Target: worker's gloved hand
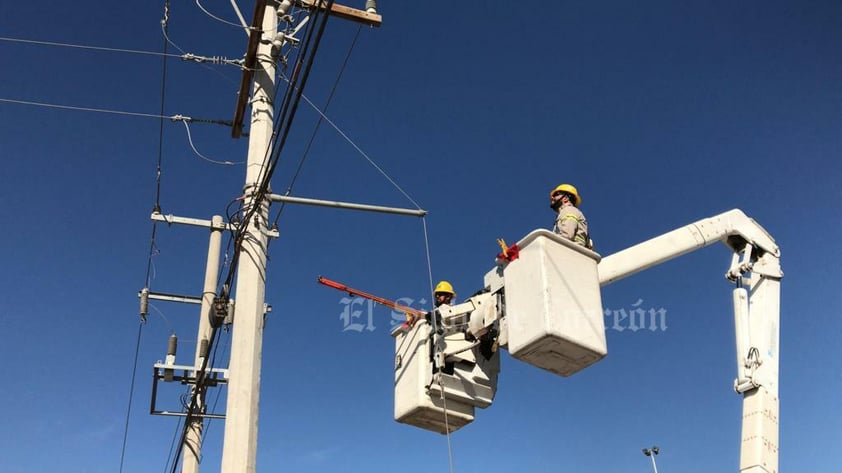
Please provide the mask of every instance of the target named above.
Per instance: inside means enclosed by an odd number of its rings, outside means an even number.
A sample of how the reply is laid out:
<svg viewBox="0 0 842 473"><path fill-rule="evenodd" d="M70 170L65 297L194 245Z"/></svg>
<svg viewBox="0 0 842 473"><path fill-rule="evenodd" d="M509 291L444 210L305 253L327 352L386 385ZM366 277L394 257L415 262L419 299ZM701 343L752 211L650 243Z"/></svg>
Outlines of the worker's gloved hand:
<svg viewBox="0 0 842 473"><path fill-rule="evenodd" d="M519 257L519 248L517 244L513 244L504 251L506 252L499 253L497 256L497 260L502 261L508 262L512 262Z"/></svg>

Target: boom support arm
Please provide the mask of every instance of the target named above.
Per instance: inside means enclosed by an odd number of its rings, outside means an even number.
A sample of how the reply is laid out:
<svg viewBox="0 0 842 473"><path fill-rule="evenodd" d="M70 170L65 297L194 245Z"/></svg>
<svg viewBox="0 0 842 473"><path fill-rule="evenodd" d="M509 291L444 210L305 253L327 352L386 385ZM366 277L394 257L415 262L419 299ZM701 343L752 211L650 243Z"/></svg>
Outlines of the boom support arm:
<svg viewBox="0 0 842 473"><path fill-rule="evenodd" d="M769 253L775 258L779 258L780 250L770 235L758 224L737 208L710 218L700 220L681 228L641 243L603 258L599 265L599 277L601 287L656 265L722 240L736 252L742 251L748 243L763 253Z"/></svg>
<svg viewBox="0 0 842 473"><path fill-rule="evenodd" d="M779 408L778 393L779 367L779 321L780 281L783 275L779 265L780 250L772 238L762 227L739 210L735 209L688 225L603 258L598 266L600 287L721 240L735 252L726 277L738 284L734 292L734 310L736 337L738 374L734 384L735 391L743 395L743 413L740 469L741 473L778 473Z"/></svg>

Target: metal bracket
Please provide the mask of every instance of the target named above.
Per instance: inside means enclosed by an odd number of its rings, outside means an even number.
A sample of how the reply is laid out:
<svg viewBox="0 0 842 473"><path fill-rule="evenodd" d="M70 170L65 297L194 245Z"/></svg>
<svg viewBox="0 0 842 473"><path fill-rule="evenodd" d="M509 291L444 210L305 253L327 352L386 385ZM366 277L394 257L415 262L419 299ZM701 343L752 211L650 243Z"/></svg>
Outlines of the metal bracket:
<svg viewBox="0 0 842 473"><path fill-rule="evenodd" d="M195 386L197 379L195 366L176 365L163 363L157 363L153 365L153 381L151 397L150 414L157 415L186 417L189 413L164 410L157 409L157 390L159 381L168 382L178 382L183 385L188 385ZM226 385L228 382L228 370L219 368L209 368L205 370L204 383L209 387L216 387L220 385ZM220 419L225 419L225 414L205 413L192 413L193 417Z"/></svg>
<svg viewBox="0 0 842 473"><path fill-rule="evenodd" d="M177 302L195 304L201 304L202 300L200 297L179 295L162 293L155 293L146 290L138 292L138 298L145 298L156 300L161 300L173 302Z"/></svg>
<svg viewBox="0 0 842 473"><path fill-rule="evenodd" d="M747 243L741 252L735 252L733 256L731 265L725 276L730 281L737 282L742 275L752 270L753 264L751 261L753 246L751 243Z"/></svg>
<svg viewBox="0 0 842 473"><path fill-rule="evenodd" d="M212 229L221 230L236 231L240 228L238 224L230 223L215 224L210 220L182 217L178 217L171 214L165 215L158 212L153 212L151 215L151 220L164 222L170 225L175 223L187 225L204 227ZM277 229L266 229L262 231L267 236L275 238L279 237L279 233Z"/></svg>

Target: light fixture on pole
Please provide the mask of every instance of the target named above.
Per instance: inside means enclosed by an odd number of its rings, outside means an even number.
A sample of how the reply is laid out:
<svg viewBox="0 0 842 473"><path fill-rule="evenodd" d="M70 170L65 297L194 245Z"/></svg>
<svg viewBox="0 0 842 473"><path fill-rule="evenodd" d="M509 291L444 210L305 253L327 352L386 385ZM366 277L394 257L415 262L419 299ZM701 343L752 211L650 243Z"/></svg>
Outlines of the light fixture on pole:
<svg viewBox="0 0 842 473"><path fill-rule="evenodd" d="M659 454L659 449L656 445L651 448L646 448L642 449L643 454L651 458L653 466L654 473L658 473L655 457Z"/></svg>

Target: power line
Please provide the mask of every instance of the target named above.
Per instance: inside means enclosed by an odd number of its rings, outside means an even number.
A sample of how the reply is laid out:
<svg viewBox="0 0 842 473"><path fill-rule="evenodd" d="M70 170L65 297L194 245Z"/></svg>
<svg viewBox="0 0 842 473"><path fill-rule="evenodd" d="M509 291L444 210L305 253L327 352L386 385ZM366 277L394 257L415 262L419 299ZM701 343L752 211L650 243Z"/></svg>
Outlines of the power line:
<svg viewBox="0 0 842 473"><path fill-rule="evenodd" d="M128 399L124 430L121 449L119 473L123 471L124 461L126 449L131 411L137 368L138 359L141 340L142 329L144 325L144 321L141 321L138 327L136 346L134 356L133 366Z"/></svg>
<svg viewBox="0 0 842 473"><path fill-rule="evenodd" d="M253 201L259 204L245 210L245 214L239 228L247 228L251 219L257 211L261 202L268 191L269 183L276 167L287 138L305 85L329 15L318 8L314 16L322 15L318 33L313 40L314 28L308 25L305 39L294 68L294 72L285 94L279 117L275 125L271 144L267 147L264 162L265 168L261 170L261 176L255 192ZM243 239L246 233L240 231L237 236L232 262L223 287L231 287L241 251ZM328 0L325 12L329 11L334 0ZM301 77L301 88L295 87ZM274 148L273 155L268 163L269 154ZM308 51L313 48L312 54Z"/></svg>
<svg viewBox="0 0 842 473"><path fill-rule="evenodd" d="M159 119L168 119L173 122L177 121L215 124L225 126L231 126L232 122L228 120L209 119L195 118L178 114L170 116L158 114L154 114L97 108L63 105L48 103L5 98L0 98L0 102L13 103L17 104L59 109L79 111L83 111L130 116Z"/></svg>
<svg viewBox="0 0 842 473"><path fill-rule="evenodd" d="M165 40L162 45L162 63L160 99L159 129L156 174L156 186L155 203L153 209L155 211L161 212L160 197L161 199L161 182L162 174L164 115L166 94L167 64L167 54L168 48L167 43ZM152 263L153 251L155 245L157 222L153 220L152 225L152 232L146 279L145 283L147 288L150 284L150 270ZM166 0L164 6L164 17L161 21L162 25L166 25L169 12L170 1Z"/></svg>
<svg viewBox="0 0 842 473"><path fill-rule="evenodd" d="M190 61L202 63L222 64L231 65L242 68L242 61L238 59L230 59L218 56L207 57L185 52L171 41L171 44L183 54L179 55L138 50L82 45L76 44L24 39L18 38L0 37L1 41L63 47L101 51L148 55L157 56L165 55L169 57L176 57L186 61ZM168 42L169 40L165 31L164 35ZM162 21L162 29L166 28Z"/></svg>
<svg viewBox="0 0 842 473"><path fill-rule="evenodd" d="M4 98L0 98L0 102L13 103L25 105L39 106L49 108L64 109L69 110L84 111L113 114L133 116L158 119L163 118L173 119L174 117L153 114L104 109L98 108L61 105L48 103Z"/></svg>
<svg viewBox="0 0 842 473"><path fill-rule="evenodd" d="M76 44L56 42L45 41L24 39L20 38L0 37L0 41L23 43L32 44L73 48L103 51L157 56L182 57L179 55L129 49L82 45Z"/></svg>

